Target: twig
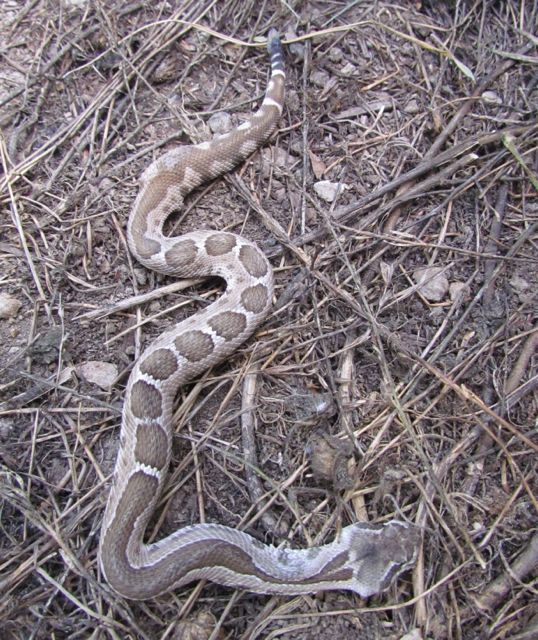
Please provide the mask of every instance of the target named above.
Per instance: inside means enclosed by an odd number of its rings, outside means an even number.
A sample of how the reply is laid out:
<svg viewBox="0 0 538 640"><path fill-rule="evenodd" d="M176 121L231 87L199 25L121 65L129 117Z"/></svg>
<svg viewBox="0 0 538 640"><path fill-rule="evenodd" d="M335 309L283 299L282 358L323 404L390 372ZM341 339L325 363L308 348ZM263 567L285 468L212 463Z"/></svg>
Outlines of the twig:
<svg viewBox="0 0 538 640"><path fill-rule="evenodd" d="M242 451L245 463L244 469L249 493L252 504L258 507L262 505L266 492L262 486L258 475L256 471L259 467L256 451L255 430L256 389L258 372L251 366L250 370L245 374L243 385L241 420L242 446ZM282 538L286 534L286 529L282 522L278 521L270 511L264 510L261 516L261 521L268 532Z"/></svg>
<svg viewBox="0 0 538 640"><path fill-rule="evenodd" d="M500 575L485 588L479 596L474 598L475 604L481 611L489 611L505 598L512 588L523 581L530 574L535 573L538 569L538 533L534 533L529 543L523 550L512 564L506 567L505 573Z"/></svg>

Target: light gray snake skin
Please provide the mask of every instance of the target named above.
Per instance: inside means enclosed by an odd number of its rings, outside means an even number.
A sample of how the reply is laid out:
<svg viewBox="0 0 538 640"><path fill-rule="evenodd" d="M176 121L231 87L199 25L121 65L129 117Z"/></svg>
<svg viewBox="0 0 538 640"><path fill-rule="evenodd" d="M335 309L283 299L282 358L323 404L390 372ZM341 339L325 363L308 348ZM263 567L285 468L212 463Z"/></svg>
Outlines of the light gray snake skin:
<svg viewBox="0 0 538 640"><path fill-rule="evenodd" d="M131 253L145 266L176 277L220 276L227 282L226 292L208 307L162 334L137 360L128 383L122 421L119 453L102 527L99 554L102 571L112 589L128 599L146 599L201 578L225 585L265 594L298 594L345 588L366 597L384 590L394 577L414 562L418 539L417 529L396 519L382 526L359 523L345 527L331 544L307 549L295 550L269 546L240 531L212 523L185 527L158 541L147 544L142 540L148 523L156 507L170 462L173 401L179 386L232 354L254 331L270 311L273 289L272 268L260 250L252 243L237 235L215 231L197 231L177 237L165 237L162 226L169 215L180 207L186 194L202 183L232 169L268 139L276 127L283 108L285 75L279 35L272 30L267 41L273 70L261 108L247 121L231 132L204 143L174 149L153 162L142 175L140 191L128 222L128 240Z"/></svg>

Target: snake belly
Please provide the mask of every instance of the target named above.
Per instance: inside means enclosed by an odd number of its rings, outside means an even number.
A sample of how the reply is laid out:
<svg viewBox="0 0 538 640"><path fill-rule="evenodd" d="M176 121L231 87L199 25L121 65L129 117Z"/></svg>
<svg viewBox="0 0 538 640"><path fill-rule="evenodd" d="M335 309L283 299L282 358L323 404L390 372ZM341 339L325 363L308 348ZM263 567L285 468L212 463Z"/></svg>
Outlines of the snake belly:
<svg viewBox="0 0 538 640"><path fill-rule="evenodd" d="M249 121L209 142L175 148L154 161L142 174L140 190L128 222L127 234L130 251L146 267L175 277L221 276L226 282L226 291L217 301L160 335L138 359L129 378L123 409L119 451L102 527L99 549L100 566L108 583L119 595L136 600L148 599L197 579L205 579L224 585L260 593L293 595L332 589L349 589L365 597L385 589L394 577L414 562L418 537L417 529L396 519L382 526L359 523L345 527L331 544L305 549L286 549L264 544L240 530L214 524L201 524L185 527L156 542L144 543L144 535L162 489L170 461L173 402L179 387L232 354L258 327L270 310L273 291L272 267L257 246L238 235L216 231L196 231L176 237L165 236L162 229L168 216L182 205L185 196L197 186L232 169L266 141L274 131L283 109L285 75L282 50L277 32L269 32L268 43L272 72L263 102Z"/></svg>

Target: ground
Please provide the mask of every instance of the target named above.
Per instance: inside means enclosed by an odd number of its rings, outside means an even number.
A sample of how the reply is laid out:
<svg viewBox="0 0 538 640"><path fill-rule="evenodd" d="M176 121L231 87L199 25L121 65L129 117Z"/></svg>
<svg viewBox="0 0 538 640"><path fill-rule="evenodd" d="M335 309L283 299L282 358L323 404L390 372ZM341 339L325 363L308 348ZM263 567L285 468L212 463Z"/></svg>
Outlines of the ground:
<svg viewBox="0 0 538 640"><path fill-rule="evenodd" d="M536 451L538 310L536 54L536 6L531 2L223 2L175 0L157 2L4 0L0 9L0 154L0 414L1 494L0 635L4 638L446 638L537 638L536 577L538 563ZM271 259L276 275L275 310L254 336L230 359L178 393L171 472L152 535L158 537L202 519L244 529L262 541L299 547L331 540L341 527L362 519L378 524L397 516L419 527L423 541L415 564L384 593L366 600L343 590L296 598L260 596L209 584L192 584L141 604L121 599L109 589L96 562L99 531L116 454L124 387L135 357L164 329L220 295L215 280L183 288L133 262L125 244L125 227L142 169L167 148L210 138L215 114L229 113L237 126L259 105L269 73L263 37L275 26L286 40L287 98L277 134L240 167L194 193L167 232L198 228L228 229L256 241ZM253 405L257 459L242 460L241 418ZM252 496L255 479L262 498Z"/></svg>

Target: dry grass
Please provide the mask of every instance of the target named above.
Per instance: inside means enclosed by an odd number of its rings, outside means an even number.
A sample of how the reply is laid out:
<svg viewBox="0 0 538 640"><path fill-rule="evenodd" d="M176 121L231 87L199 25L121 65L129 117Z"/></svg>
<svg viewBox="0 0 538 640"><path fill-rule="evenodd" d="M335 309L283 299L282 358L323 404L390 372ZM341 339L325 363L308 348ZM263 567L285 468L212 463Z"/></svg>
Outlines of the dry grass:
<svg viewBox="0 0 538 640"><path fill-rule="evenodd" d="M538 308L536 62L536 9L533 2L294 3L240 1L98 2L73 7L50 0L5 1L0 10L0 112L3 174L0 180L0 290L22 303L14 317L0 321L0 445L2 469L0 632L3 638L398 638L414 629L416 638L537 638L536 577L538 563L536 452ZM248 115L267 78L266 52L211 37L209 30L246 42L271 26L295 30L306 37L288 48L288 97L278 136L243 167L193 197L181 227L232 228L258 241L272 257L277 277L277 302L273 316L232 360L182 391L178 404L173 470L157 526L162 533L201 519L242 527L262 539L302 546L331 538L338 527L359 519L407 518L423 528L424 544L416 569L385 594L364 603L348 592L308 598L270 598L199 584L139 605L119 600L102 582L96 562L97 539L115 453L123 388L134 356L175 317L191 314L216 293L213 282L185 292L131 263L123 230L141 170L163 148L205 136L200 122L219 109ZM241 397L246 407L257 406L257 481L253 507L240 447ZM109 392L83 380L76 368L90 360L113 362L121 372ZM423 266L439 267L451 286L435 303L416 287L413 273ZM337 467L320 479L318 465L304 453L313 437L325 439L336 451ZM344 184L332 206L317 198L312 185L320 178ZM318 415L316 407L328 400L334 409Z"/></svg>

